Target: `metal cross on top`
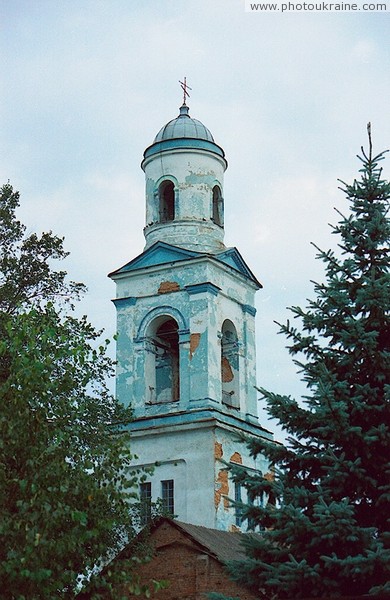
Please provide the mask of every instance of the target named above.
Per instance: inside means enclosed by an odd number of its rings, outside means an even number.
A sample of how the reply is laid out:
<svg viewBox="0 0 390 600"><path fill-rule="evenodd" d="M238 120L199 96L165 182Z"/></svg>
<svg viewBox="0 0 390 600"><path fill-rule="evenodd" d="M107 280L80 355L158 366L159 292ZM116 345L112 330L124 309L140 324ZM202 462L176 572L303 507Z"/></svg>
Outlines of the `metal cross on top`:
<svg viewBox="0 0 390 600"><path fill-rule="evenodd" d="M187 90L192 90L192 88L191 87L187 85L186 78L185 76L184 78L184 82L180 81L179 82L183 91L183 105L186 105L186 97L190 97L190 95Z"/></svg>

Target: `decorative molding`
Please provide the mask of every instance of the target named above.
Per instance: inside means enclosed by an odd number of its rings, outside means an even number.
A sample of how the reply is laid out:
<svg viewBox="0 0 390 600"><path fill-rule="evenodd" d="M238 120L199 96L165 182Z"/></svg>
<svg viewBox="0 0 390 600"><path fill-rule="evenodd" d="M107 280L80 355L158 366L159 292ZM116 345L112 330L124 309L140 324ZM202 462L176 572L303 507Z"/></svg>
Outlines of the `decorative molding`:
<svg viewBox="0 0 390 600"><path fill-rule="evenodd" d="M137 298L135 297L127 297L125 298L121 298L113 299L112 301L117 308L120 308L128 306L133 306L137 303Z"/></svg>
<svg viewBox="0 0 390 600"><path fill-rule="evenodd" d="M202 293L210 293L214 295L216 297L221 290L222 289L215 285L210 282L204 282L202 283L189 285L185 287L186 291L191 295Z"/></svg>
<svg viewBox="0 0 390 600"><path fill-rule="evenodd" d="M138 340L141 338L145 337L147 328L151 322L160 316L167 316L173 318L177 323L179 328L179 332L182 331L188 330L188 325L182 313L177 309L171 306L167 305L161 305L163 306L158 306L148 312L143 318L139 326L135 339Z"/></svg>
<svg viewBox="0 0 390 600"><path fill-rule="evenodd" d="M242 307L243 312L246 313L251 314L249 315L255 316L257 311L256 308L255 308L250 305L246 305L248 304L244 305L241 305Z"/></svg>

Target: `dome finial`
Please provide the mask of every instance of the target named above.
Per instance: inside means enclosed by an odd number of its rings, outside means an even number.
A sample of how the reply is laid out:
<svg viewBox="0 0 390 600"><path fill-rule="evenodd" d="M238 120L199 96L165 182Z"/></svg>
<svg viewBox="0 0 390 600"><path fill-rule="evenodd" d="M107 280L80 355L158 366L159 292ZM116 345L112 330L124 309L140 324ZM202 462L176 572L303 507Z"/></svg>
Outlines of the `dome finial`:
<svg viewBox="0 0 390 600"><path fill-rule="evenodd" d="M184 78L184 82L183 82L179 80L179 82L183 91L183 106L186 106L186 97L190 97L190 95L187 90L192 90L192 88L191 87L187 85L186 78L185 76Z"/></svg>

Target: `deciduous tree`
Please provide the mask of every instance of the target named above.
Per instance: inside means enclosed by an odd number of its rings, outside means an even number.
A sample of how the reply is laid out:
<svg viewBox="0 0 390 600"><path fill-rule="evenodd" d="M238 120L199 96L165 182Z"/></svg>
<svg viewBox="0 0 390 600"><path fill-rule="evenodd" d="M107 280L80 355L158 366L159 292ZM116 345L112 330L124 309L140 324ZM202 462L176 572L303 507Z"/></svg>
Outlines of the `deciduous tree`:
<svg viewBox="0 0 390 600"><path fill-rule="evenodd" d="M67 281L65 271L54 270L53 263L66 257L62 239L50 233L26 235L26 228L15 218L20 196L6 183L0 194L0 545L0 596L5 599L29 600L73 597L81 580L86 582L91 573L95 573L90 586L90 598L98 597L93 590L111 590L109 598L127 589L114 583L124 579L130 589L137 589L137 580L128 565L127 574L115 573L115 565L98 576L94 568L102 561L115 554L135 532L128 501L135 496L140 475L131 466L130 446L120 427L129 421L131 414L116 402L109 392L106 379L112 374L112 363L106 354L107 341L101 342L101 335L89 323L86 317L76 318L71 305L85 289L83 285Z"/></svg>

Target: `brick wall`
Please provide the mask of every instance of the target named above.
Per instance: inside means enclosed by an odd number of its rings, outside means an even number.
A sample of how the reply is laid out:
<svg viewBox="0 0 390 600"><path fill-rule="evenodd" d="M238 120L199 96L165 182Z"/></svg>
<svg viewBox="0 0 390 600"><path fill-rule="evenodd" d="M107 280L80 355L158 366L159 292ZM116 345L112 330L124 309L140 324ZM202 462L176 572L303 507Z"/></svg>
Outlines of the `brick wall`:
<svg viewBox="0 0 390 600"><path fill-rule="evenodd" d="M139 568L143 583L151 579L160 580L169 580L170 584L166 590L160 590L156 596L156 600L206 600L205 594L212 591L222 593L232 597L238 597L242 600L256 600L256 597L230 580L221 563L201 549L193 540L167 523L164 523L152 533L152 541L155 551L153 560Z"/></svg>

